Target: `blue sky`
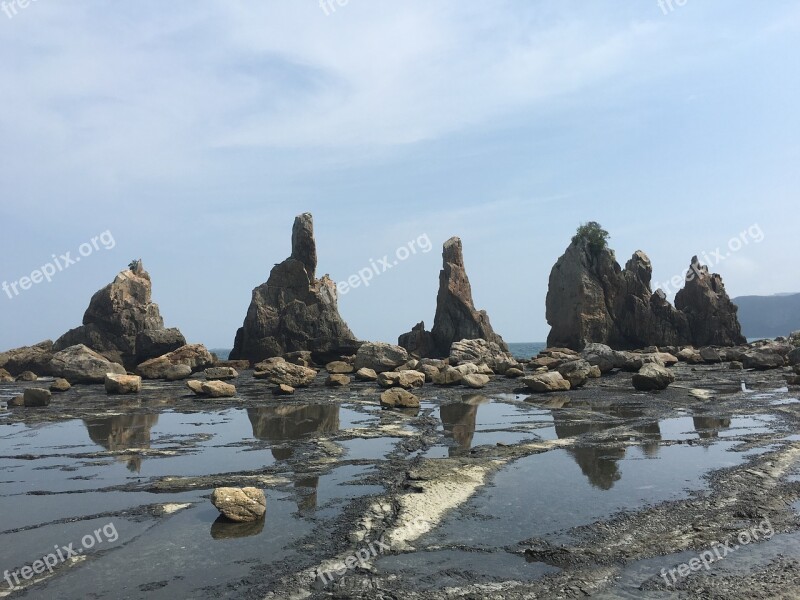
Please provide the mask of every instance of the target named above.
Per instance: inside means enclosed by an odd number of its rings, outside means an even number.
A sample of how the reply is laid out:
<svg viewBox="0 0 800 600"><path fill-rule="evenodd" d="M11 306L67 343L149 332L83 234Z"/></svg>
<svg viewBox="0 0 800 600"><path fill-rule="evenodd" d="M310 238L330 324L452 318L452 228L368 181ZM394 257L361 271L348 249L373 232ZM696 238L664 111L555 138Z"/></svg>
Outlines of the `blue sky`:
<svg viewBox="0 0 800 600"><path fill-rule="evenodd" d="M732 295L800 292L800 241L797 212L800 175L800 7L796 2L691 1L665 14L656 1L601 2L509 0L491 2L350 0L326 14L315 0L269 1L116 2L37 0L10 17L0 11L0 224L0 281L12 282L107 230L116 242L17 295L0 293L0 348L13 347L55 337L79 324L90 297L134 258L142 258L154 281L154 297L168 326L179 326L191 341L229 348L255 288L289 252L292 217L307 210L314 213L321 272L340 281L425 234L435 249L418 253L340 299L340 311L360 338L392 341L421 319L432 325L443 241L460 235L477 306L488 311L495 329L508 341L542 341L548 333L543 311L549 271L581 221L601 221L622 264L639 248L649 254L659 283L685 271L693 254L712 253L756 224L763 235L715 265Z"/></svg>

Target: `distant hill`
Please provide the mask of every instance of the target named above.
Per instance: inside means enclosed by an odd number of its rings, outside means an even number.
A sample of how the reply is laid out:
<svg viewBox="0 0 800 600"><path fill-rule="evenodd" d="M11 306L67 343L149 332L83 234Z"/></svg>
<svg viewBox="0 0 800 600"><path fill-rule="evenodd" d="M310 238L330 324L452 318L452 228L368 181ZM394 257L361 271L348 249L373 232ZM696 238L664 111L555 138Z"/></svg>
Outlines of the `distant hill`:
<svg viewBox="0 0 800 600"><path fill-rule="evenodd" d="M771 296L744 296L732 299L734 303L739 307L738 316L744 335L748 338L785 336L794 331L800 330L800 292L791 294L778 294Z"/></svg>

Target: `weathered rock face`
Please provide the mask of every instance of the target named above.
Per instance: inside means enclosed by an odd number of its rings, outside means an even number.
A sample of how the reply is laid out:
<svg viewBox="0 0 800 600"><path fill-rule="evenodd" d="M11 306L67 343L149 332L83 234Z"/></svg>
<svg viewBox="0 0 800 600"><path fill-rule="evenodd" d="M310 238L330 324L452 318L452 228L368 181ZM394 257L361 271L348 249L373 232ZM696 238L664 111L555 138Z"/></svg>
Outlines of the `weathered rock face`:
<svg viewBox="0 0 800 600"><path fill-rule="evenodd" d="M692 259L684 288L678 292L675 298L675 307L687 315L695 346L706 346L710 345L729 346L746 343L737 315L738 310L729 297L719 274L710 274L707 267L700 264L696 255Z"/></svg>
<svg viewBox="0 0 800 600"><path fill-rule="evenodd" d="M33 346L19 348L0 353L0 368L4 368L12 375L18 375L26 371L30 371L40 375L46 375L50 374L50 361L53 355L53 341L47 340Z"/></svg>
<svg viewBox="0 0 800 600"><path fill-rule="evenodd" d="M93 295L83 318L83 325L69 331L55 342L53 351L59 351L71 346L83 344L101 354L111 361L119 363L132 370L139 363L174 350L186 344L184 337L177 329L166 330L157 304L151 301L152 286L149 274L144 269L140 260L129 268L119 273L113 282Z"/></svg>
<svg viewBox="0 0 800 600"><path fill-rule="evenodd" d="M157 379L178 380L187 376L192 372L202 370L213 365L213 357L203 344L191 344L182 347L162 356L141 363L135 371L145 379Z"/></svg>
<svg viewBox="0 0 800 600"><path fill-rule="evenodd" d="M104 383L107 373L126 375L126 370L121 364L111 362L98 353L83 345L76 345L65 349L55 354L50 362L50 372L55 376L66 379L69 383Z"/></svg>
<svg viewBox="0 0 800 600"><path fill-rule="evenodd" d="M443 267L440 271L436 310L433 327L430 333L425 331L423 323L418 324L409 333L401 335L398 341L399 345L421 357L448 357L452 343L462 340L481 339L495 343L504 351L508 351L508 347L501 337L493 331L487 312L476 310L472 297L471 286L465 270L461 239L452 236L443 246Z"/></svg>
<svg viewBox="0 0 800 600"><path fill-rule="evenodd" d="M324 364L339 357L355 354L359 343L338 312L336 285L327 275L317 280L315 276L317 259L311 214L306 213L295 218L292 234L292 252L290 257L273 268L267 282L253 290L252 300L243 325L237 332L230 360L244 359L255 362L297 351L309 350L316 354L320 363Z"/></svg>
<svg viewBox="0 0 800 600"><path fill-rule="evenodd" d="M735 308L730 302L718 275L697 277L697 282L686 281L694 287L683 296L676 309L670 304L661 290L651 291L652 267L647 255L637 250L622 270L610 248L594 249L585 241L576 237L551 270L546 305L546 317L552 328L548 338L548 346L561 346L580 350L589 344L598 343L621 349L643 348L648 346L715 345L732 345L745 341L734 334L737 327ZM722 333L714 334L716 325L708 326L707 320L723 327Z"/></svg>

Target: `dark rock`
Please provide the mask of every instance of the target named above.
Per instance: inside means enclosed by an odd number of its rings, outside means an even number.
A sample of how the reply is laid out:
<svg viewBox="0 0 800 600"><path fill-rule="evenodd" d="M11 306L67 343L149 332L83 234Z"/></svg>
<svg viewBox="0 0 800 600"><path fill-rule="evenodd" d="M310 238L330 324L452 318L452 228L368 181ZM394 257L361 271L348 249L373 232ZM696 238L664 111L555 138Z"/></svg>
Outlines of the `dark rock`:
<svg viewBox="0 0 800 600"><path fill-rule="evenodd" d="M16 381L25 382L33 382L38 380L38 376L34 373L30 371L24 371L18 375L15 379Z"/></svg>
<svg viewBox="0 0 800 600"><path fill-rule="evenodd" d="M52 395L50 391L46 389L32 388L27 388L23 394L23 402L25 407L44 407L49 405Z"/></svg>
<svg viewBox="0 0 800 600"><path fill-rule="evenodd" d="M412 328L410 332L400 335L398 341L398 345L404 348L411 354L420 357L429 357L433 356L437 353L435 341L432 333L425 330L424 322L420 322Z"/></svg>
<svg viewBox="0 0 800 600"><path fill-rule="evenodd" d="M134 261L130 268L119 273L113 282L94 294L84 315L82 325L67 332L54 343L53 350L57 352L71 346L82 344L94 350L113 362L122 364L127 368L133 369L137 364L185 345L185 341L178 330L166 330L157 304L151 301L152 284L149 274L144 270L141 261ZM138 347L140 341L143 347Z"/></svg>
<svg viewBox="0 0 800 600"><path fill-rule="evenodd" d="M420 323L408 333L400 336L399 344L420 357L439 357L448 356L453 343L463 340L480 339L495 343L504 352L508 352L508 346L492 328L486 312L476 310L472 297L471 286L465 270L462 243L458 237L452 237L443 244L443 266L439 276L439 288L433 328L429 334L424 329L424 323Z"/></svg>
<svg viewBox="0 0 800 600"><path fill-rule="evenodd" d="M771 349L753 349L745 352L742 362L745 369L765 370L779 368L784 366L786 361L783 355L776 351Z"/></svg>
<svg viewBox="0 0 800 600"><path fill-rule="evenodd" d="M653 346L713 345L728 346L743 342L736 318L736 310L726 293L720 277L710 274L693 259L691 273L697 272L701 274L687 281L686 288L679 293L675 308L667 300L663 290L651 291L652 266L647 256L638 250L622 269L617 262L613 251L608 248L599 249L577 236L551 270L546 305L546 317L552 328L548 338L548 346L562 346L579 350L592 343L606 344L616 349L632 349Z"/></svg>
<svg viewBox="0 0 800 600"><path fill-rule="evenodd" d="M204 373L207 380L228 380L237 378L239 375L235 369L231 367L213 367L205 369Z"/></svg>
<svg viewBox="0 0 800 600"><path fill-rule="evenodd" d="M253 290L252 300L242 327L237 332L230 359L247 359L254 362L296 351L311 351L322 364L356 352L360 344L339 314L337 304L337 291L334 282L326 275L317 280L315 275L317 260L311 213L296 216L292 232L292 252L290 257L273 268L267 282Z"/></svg>
<svg viewBox="0 0 800 600"><path fill-rule="evenodd" d="M696 346L733 346L746 343L737 316L737 308L730 299L721 278L718 274L710 274L707 267L700 264L696 256L692 258L684 288L678 292L675 298L675 306L687 316L692 335L692 343Z"/></svg>
<svg viewBox="0 0 800 600"><path fill-rule="evenodd" d="M42 375L48 375L52 374L49 369L51 360L53 355L53 341L47 340L33 346L23 347L10 350L0 354L0 368L7 370L10 375L14 376L26 371L30 371Z"/></svg>

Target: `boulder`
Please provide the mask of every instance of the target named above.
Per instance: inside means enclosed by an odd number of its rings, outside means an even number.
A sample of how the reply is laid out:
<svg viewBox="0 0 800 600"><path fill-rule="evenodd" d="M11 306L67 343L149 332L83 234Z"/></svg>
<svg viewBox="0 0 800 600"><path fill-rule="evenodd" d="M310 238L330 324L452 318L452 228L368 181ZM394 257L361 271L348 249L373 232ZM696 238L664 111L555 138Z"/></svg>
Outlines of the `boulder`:
<svg viewBox="0 0 800 600"><path fill-rule="evenodd" d="M702 364L704 360L700 352L692 347L687 347L680 350L677 355L678 360L690 364Z"/></svg>
<svg viewBox="0 0 800 600"><path fill-rule="evenodd" d="M219 511L223 515L231 521L240 522L256 521L264 517L266 510L266 497L262 490L253 487L241 488L216 488L211 495L211 502Z"/></svg>
<svg viewBox="0 0 800 600"><path fill-rule="evenodd" d="M24 390L23 397L23 403L25 407L44 407L50 405L51 393L48 389L32 388L28 388Z"/></svg>
<svg viewBox="0 0 800 600"><path fill-rule="evenodd" d="M356 370L363 368L368 368L373 370L377 373L392 371L405 364L409 359L408 352L403 348L391 344L379 342L365 343L357 350L354 366Z"/></svg>
<svg viewBox="0 0 800 600"><path fill-rule="evenodd" d="M782 354L774 350L773 349L753 349L744 353L742 362L745 369L768 370L778 368L785 366L786 360Z"/></svg>
<svg viewBox="0 0 800 600"><path fill-rule="evenodd" d="M342 374L330 374L325 381L325 385L329 387L342 387L347 386L351 383L351 379L348 375Z"/></svg>
<svg viewBox="0 0 800 600"><path fill-rule="evenodd" d="M15 380L13 376L6 370L2 368L0 368L0 383L9 383L14 381Z"/></svg>
<svg viewBox="0 0 800 600"><path fill-rule="evenodd" d="M53 355L53 341L47 340L33 346L23 347L10 350L0 354L0 367L7 371L11 375L17 375L25 371L29 371L37 373L41 375L50 375L50 365Z"/></svg>
<svg viewBox="0 0 800 600"><path fill-rule="evenodd" d="M343 361L335 361L328 363L325 367L326 371L330 374L349 374L354 372L354 366Z"/></svg>
<svg viewBox="0 0 800 600"><path fill-rule="evenodd" d="M383 392L380 397L380 403L384 406L394 408L418 408L420 405L420 401L418 397L403 389L394 387Z"/></svg>
<svg viewBox="0 0 800 600"><path fill-rule="evenodd" d="M177 365L182 365L190 368L191 372L196 372L212 366L214 362L213 357L203 344L190 344L164 355L144 362L137 367L136 372L145 379L167 379L168 374L175 377L178 372L185 372L185 367L179 371L171 369Z"/></svg>
<svg viewBox="0 0 800 600"><path fill-rule="evenodd" d="M277 396L286 395L291 395L295 393L295 388L291 386L284 384L278 384L273 390L273 394Z"/></svg>
<svg viewBox="0 0 800 600"><path fill-rule="evenodd" d="M468 363L485 364L495 373L503 374L510 368L519 368L520 364L514 357L495 342L482 339L464 339L453 343L450 348L449 363L454 366Z"/></svg>
<svg viewBox="0 0 800 600"><path fill-rule="evenodd" d="M606 373L616 368L624 368L628 359L627 354L622 352L613 350L605 344L593 343L587 345L579 355L591 365L597 366L602 373Z"/></svg>
<svg viewBox="0 0 800 600"><path fill-rule="evenodd" d="M787 362L790 366L794 366L800 364L800 348L796 348L787 354Z"/></svg>
<svg viewBox="0 0 800 600"><path fill-rule="evenodd" d="M311 351L323 364L339 357L354 354L360 344L338 312L336 284L326 275L320 279L316 278L317 257L312 215L305 213L295 218L292 233L292 249L290 257L272 268L267 282L254 289L250 306L242 326L237 332L230 358L255 362L297 351Z"/></svg>
<svg viewBox="0 0 800 600"><path fill-rule="evenodd" d="M8 408L15 407L21 407L25 406L24 399L24 395L18 395L8 400Z"/></svg>
<svg viewBox="0 0 800 600"><path fill-rule="evenodd" d="M187 387L194 393L198 395L203 395L202 387L203 381L197 380L188 380L187 383Z"/></svg>
<svg viewBox="0 0 800 600"><path fill-rule="evenodd" d="M430 333L424 331L424 323L419 323L410 333L400 336L399 344L421 357L436 356L446 356L454 342L467 339L480 339L495 343L503 351L508 351L508 346L499 335L494 332L486 312L477 310L474 305L470 283L465 269L462 244L458 237L452 237L443 244L443 266L439 276L439 288L433 327Z"/></svg>
<svg viewBox="0 0 800 600"><path fill-rule="evenodd" d="M68 391L71 387L70 383L66 379L60 378L56 378L50 386L49 388L51 392L63 392Z"/></svg>
<svg viewBox="0 0 800 600"><path fill-rule="evenodd" d="M729 364L729 369L732 370L743 370L744 366L742 362L738 361L731 361Z"/></svg>
<svg viewBox="0 0 800 600"><path fill-rule="evenodd" d="M122 365L112 362L83 344L69 347L56 353L50 363L49 370L57 377L65 379L72 384L79 383L104 383L107 373L126 375L126 370Z"/></svg>
<svg viewBox="0 0 800 600"><path fill-rule="evenodd" d="M203 395L213 398L219 398L234 397L236 394L236 386L217 380L209 381L201 382L200 389Z"/></svg>
<svg viewBox="0 0 800 600"><path fill-rule="evenodd" d="M463 381L466 386L476 389L480 389L486 386L490 382L490 378L488 375L477 373L464 376Z"/></svg>
<svg viewBox="0 0 800 600"><path fill-rule="evenodd" d="M313 367L314 363L311 351L295 351L284 354L283 358L288 362L297 365L307 367Z"/></svg>
<svg viewBox="0 0 800 600"><path fill-rule="evenodd" d="M559 372L548 372L524 377L521 380L528 388L534 392L540 393L560 391L567 391L571 389L570 382L563 377Z"/></svg>
<svg viewBox="0 0 800 600"><path fill-rule="evenodd" d="M518 378L524 376L524 372L522 369L516 368L510 368L505 372L505 376L508 378Z"/></svg>
<svg viewBox="0 0 800 600"><path fill-rule="evenodd" d="M108 394L119 395L140 393L142 385L142 380L140 376L108 373L105 378L105 389Z"/></svg>
<svg viewBox="0 0 800 600"><path fill-rule="evenodd" d="M715 348L711 347L702 347L699 352L702 359L705 363L712 364L717 364L723 362L719 352Z"/></svg>
<svg viewBox="0 0 800 600"><path fill-rule="evenodd" d="M632 382L635 389L641 391L647 391L662 390L667 388L669 384L675 382L675 376L669 369L660 365L653 363L643 365L639 372L633 375Z"/></svg>
<svg viewBox="0 0 800 600"><path fill-rule="evenodd" d="M317 371L313 369L299 365L292 364L279 357L276 357L262 362L255 365L254 377L258 379L265 379L275 385L285 384L295 388L300 387L305 387L311 384L317 376Z"/></svg>
<svg viewBox="0 0 800 600"><path fill-rule="evenodd" d="M193 372L191 366L184 364L177 364L166 368L163 372L163 379L167 381L177 381L189 378Z"/></svg>
<svg viewBox="0 0 800 600"><path fill-rule="evenodd" d="M386 388L399 387L406 389L418 388L423 386L425 382L425 374L419 371L407 370L396 372L384 372L379 374L377 380L379 385Z"/></svg>
<svg viewBox="0 0 800 600"><path fill-rule="evenodd" d="M26 382L33 382L38 380L38 376L34 373L30 371L24 371L18 375L15 379L15 381Z"/></svg>
<svg viewBox="0 0 800 600"><path fill-rule="evenodd" d="M213 367L205 369L204 373L207 380L228 380L237 378L239 375L235 369L231 367Z"/></svg>
<svg viewBox="0 0 800 600"><path fill-rule="evenodd" d="M585 385L589 378L592 367L587 361L583 359L563 363L558 369L558 373L570 383L570 389L575 389Z"/></svg>
<svg viewBox="0 0 800 600"><path fill-rule="evenodd" d="M441 369L433 365L427 364L421 364L418 370L425 375L425 381L429 383L433 381L436 376L440 373Z"/></svg>
<svg viewBox="0 0 800 600"><path fill-rule="evenodd" d="M376 372L372 369L364 367L358 370L355 374L356 379L360 381L377 381L378 376Z"/></svg>
<svg viewBox="0 0 800 600"><path fill-rule="evenodd" d="M84 315L82 325L67 332L54 343L53 350L57 352L78 344L82 344L96 351L110 361L122 364L127 368L133 369L137 364L162 355L185 345L185 340L177 329L166 330L158 306L151 301L152 284L149 274L145 271L141 261L133 261L128 269L121 271L111 283L94 294Z"/></svg>
<svg viewBox="0 0 800 600"><path fill-rule="evenodd" d="M448 386L460 384L463 380L463 374L453 367L449 365L446 365L438 371L438 373L433 374L433 384L440 385Z"/></svg>

